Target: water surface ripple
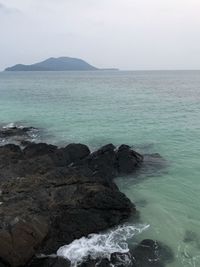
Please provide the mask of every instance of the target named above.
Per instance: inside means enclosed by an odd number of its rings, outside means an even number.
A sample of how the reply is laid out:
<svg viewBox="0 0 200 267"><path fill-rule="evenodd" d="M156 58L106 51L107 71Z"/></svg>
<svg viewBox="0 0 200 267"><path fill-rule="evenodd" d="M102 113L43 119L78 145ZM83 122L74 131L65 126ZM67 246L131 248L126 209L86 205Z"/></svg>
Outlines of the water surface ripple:
<svg viewBox="0 0 200 267"><path fill-rule="evenodd" d="M135 182L133 178L120 177L117 181L121 190L125 192L130 199L138 204L143 222L151 226L144 234L139 235L137 239L150 238L157 239L172 247L176 258L174 262L170 263L169 267L179 267L200 266L200 213L199 209L200 197L200 166L199 162L200 154L199 138L200 130L200 71L172 71L138 72L106 72L38 72L0 73L0 123L6 123L16 122L41 128L48 129L48 135L44 136L44 140L57 144L62 144L72 142L83 142L94 149L106 143L112 142L116 145L123 143L133 145L142 153L160 153L167 163L165 171L156 171L150 174L143 172L140 184Z"/></svg>

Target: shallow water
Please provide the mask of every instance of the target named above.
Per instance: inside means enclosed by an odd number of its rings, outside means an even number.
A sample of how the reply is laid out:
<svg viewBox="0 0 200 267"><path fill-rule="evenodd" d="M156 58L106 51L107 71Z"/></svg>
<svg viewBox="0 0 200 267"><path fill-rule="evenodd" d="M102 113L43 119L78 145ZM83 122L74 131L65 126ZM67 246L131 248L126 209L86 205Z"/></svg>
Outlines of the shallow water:
<svg viewBox="0 0 200 267"><path fill-rule="evenodd" d="M166 166L158 171L150 169L145 170L136 178L142 182L135 183L133 177L124 177L116 179L120 187L132 201L137 203L144 223L150 224L150 228L139 236L140 240L146 237L161 240L174 249L176 260L168 267L179 267L200 266L200 212L199 208L200 198L200 166L199 162L200 154L199 138L200 128L200 71L159 71L157 72L41 72L0 73L0 123L18 122L19 124L36 126L43 129L43 140L59 144L74 142L82 142L89 145L93 149L101 145L111 142L117 145L123 143L134 145L138 151L145 153L160 153L167 162Z"/></svg>

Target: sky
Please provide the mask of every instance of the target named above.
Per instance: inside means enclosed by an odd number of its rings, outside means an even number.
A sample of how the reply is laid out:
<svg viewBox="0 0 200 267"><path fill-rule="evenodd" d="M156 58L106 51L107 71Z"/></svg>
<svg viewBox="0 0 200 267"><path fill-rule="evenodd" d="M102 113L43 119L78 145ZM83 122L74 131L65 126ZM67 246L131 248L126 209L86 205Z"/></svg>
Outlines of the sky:
<svg viewBox="0 0 200 267"><path fill-rule="evenodd" d="M45 59L49 57L67 56L81 58L98 67L106 68L115 67L124 70L150 70L185 69L200 69L200 0L0 0L0 70L18 63L27 64L31 64Z"/></svg>

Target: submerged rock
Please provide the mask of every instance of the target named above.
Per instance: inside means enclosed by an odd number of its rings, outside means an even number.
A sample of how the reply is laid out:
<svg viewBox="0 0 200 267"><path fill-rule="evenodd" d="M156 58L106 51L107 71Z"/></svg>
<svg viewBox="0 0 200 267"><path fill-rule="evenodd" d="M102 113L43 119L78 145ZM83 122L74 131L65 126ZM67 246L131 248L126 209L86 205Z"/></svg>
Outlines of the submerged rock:
<svg viewBox="0 0 200 267"><path fill-rule="evenodd" d="M184 238L184 240L183 240L185 243L196 242L198 241L198 237L197 233L194 232L190 230L186 230Z"/></svg>
<svg viewBox="0 0 200 267"><path fill-rule="evenodd" d="M3 138L9 137L11 136L15 136L17 137L22 136L26 136L28 132L29 132L34 129L36 128L30 127L23 127L11 126L13 127L3 128L0 130L0 137Z"/></svg>
<svg viewBox="0 0 200 267"><path fill-rule="evenodd" d="M38 134L39 129L32 127L19 126L12 123L13 124L8 124L10 125L0 127L0 145L2 145L10 143L14 143L18 145L25 146L27 145L27 143L33 142Z"/></svg>
<svg viewBox="0 0 200 267"><path fill-rule="evenodd" d="M151 154L145 154L144 157L144 162L143 167L141 171L145 172L146 170L146 174L149 176L155 175L155 173L161 171L166 170L167 165L168 167L169 162L165 159L158 153L153 153Z"/></svg>
<svg viewBox="0 0 200 267"><path fill-rule="evenodd" d="M133 173L133 171L126 177L128 180L132 180L132 181L134 184L150 178L153 177L155 178L157 175L157 177L167 173L168 172L169 162L158 153L154 153L150 154L144 154L143 157L143 161L139 161L138 168L135 168L136 172L134 170L134 175L129 175ZM140 159L140 155L139 153L139 157Z"/></svg>
<svg viewBox="0 0 200 267"><path fill-rule="evenodd" d="M7 145L0 147L0 175L1 187L0 232L0 259L7 263L12 267L25 266L36 253L53 253L61 246L90 233L98 232L119 224L126 220L130 215L137 216L135 205L122 193L119 190L112 180L120 171L118 167L119 155L122 148L117 151L113 145L107 145L92 153L87 146L80 144L71 144L64 148L58 148L55 146L42 143L34 144L30 143L23 149L15 145ZM123 171L130 170L134 171L139 165L139 159L142 163L142 156L133 151L129 148L125 148L127 161L129 161L127 169L123 161Z"/></svg>
<svg viewBox="0 0 200 267"><path fill-rule="evenodd" d="M93 267L97 266L108 267L114 266L125 267L163 267L167 266L167 264L173 261L174 257L173 253L169 247L165 245L160 242L152 240L143 240L142 242L129 252L127 253L114 253L110 256L110 260L106 259L89 260L82 264L81 263L81 267Z"/></svg>
<svg viewBox="0 0 200 267"><path fill-rule="evenodd" d="M147 239L145 240L144 240L137 246L131 251L131 253L134 265L132 266L139 267L165 267L168 263L173 261L174 257L172 250L167 246L163 244L160 242L148 239Z"/></svg>

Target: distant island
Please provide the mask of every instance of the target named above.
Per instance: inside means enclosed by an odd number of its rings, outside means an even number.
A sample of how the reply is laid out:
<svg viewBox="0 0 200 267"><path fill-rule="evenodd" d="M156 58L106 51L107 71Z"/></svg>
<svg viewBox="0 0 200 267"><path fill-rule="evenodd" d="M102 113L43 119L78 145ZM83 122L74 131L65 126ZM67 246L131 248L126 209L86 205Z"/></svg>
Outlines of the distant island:
<svg viewBox="0 0 200 267"><path fill-rule="evenodd" d="M61 57L57 58L51 57L51 58L44 60L44 61L29 65L19 64L6 68L5 71L85 71L104 70L118 70L113 68L111 69L100 69L93 66L81 59L68 57Z"/></svg>

